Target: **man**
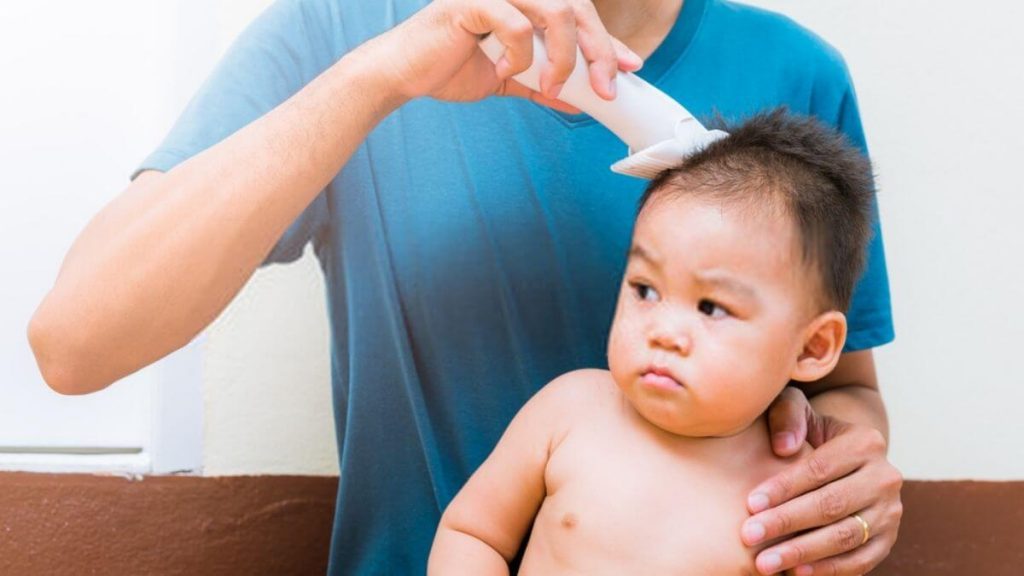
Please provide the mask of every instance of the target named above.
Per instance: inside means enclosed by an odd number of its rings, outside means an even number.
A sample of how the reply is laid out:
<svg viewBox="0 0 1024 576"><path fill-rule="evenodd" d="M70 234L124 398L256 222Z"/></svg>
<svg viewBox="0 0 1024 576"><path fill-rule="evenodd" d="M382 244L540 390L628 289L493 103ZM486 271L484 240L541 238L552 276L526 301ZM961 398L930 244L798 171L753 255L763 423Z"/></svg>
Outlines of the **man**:
<svg viewBox="0 0 1024 576"><path fill-rule="evenodd" d="M249 27L127 189L92 221L69 252L58 280L31 321L30 340L47 383L64 394L95 391L184 345L219 314L261 262L293 261L311 241L326 275L334 347L332 362L341 475L332 549L332 574L422 573L440 511L486 455L516 410L547 380L570 369L601 365L635 204L643 183L604 170L625 148L602 126L553 100L572 66L577 43L588 61L592 85L600 96L613 99L615 71L637 69L699 116L716 111L733 118L781 104L821 117L863 144L855 97L839 55L810 34L779 16L717 0L655 1L511 0L366 3L325 0L281 0ZM765 574L800 566L825 574L861 574L880 562L894 541L900 515L899 474L885 459L887 426L869 349L892 339L884 261L877 225L868 268L851 308L848 351L828 378L785 393L770 415L775 451L795 452L806 436L816 448L812 455L752 492L742 538L748 545L787 536L757 557ZM508 79L531 63L532 29L543 28L551 59L538 94ZM506 60L493 66L475 46L481 34L494 33L508 48Z"/></svg>

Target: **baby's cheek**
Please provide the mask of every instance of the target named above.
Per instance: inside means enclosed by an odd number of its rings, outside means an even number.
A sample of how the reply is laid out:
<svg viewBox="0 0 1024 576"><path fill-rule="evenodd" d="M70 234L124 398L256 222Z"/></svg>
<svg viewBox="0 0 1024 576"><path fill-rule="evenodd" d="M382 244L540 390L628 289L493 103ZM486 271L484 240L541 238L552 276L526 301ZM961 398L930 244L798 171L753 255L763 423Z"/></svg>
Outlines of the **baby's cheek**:
<svg viewBox="0 0 1024 576"><path fill-rule="evenodd" d="M704 405L705 413L722 426L720 432L725 433L736 432L746 427L762 414L776 394L766 394L763 384L765 378L755 372L743 370L742 363L717 363L711 375L701 383L706 393Z"/></svg>
<svg viewBox="0 0 1024 576"><path fill-rule="evenodd" d="M628 369L628 365L631 361L635 361L635 358L642 349L644 341L636 323L627 318L617 316L614 321L609 335L608 354L609 366L614 374L617 365L620 369Z"/></svg>

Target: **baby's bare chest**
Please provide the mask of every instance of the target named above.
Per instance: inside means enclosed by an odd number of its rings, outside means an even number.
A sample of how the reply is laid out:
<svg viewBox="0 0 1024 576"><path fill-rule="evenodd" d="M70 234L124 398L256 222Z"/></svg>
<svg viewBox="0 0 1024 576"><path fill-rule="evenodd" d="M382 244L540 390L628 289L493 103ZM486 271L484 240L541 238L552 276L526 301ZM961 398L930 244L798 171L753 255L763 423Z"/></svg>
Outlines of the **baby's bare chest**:
<svg viewBox="0 0 1024 576"><path fill-rule="evenodd" d="M735 468L724 468L694 459L678 458L662 447L590 437L573 445L562 445L548 466L549 494L537 516L523 568L528 568L535 559L535 573L576 572L591 574L610 573L752 575L754 551L745 547L740 540L740 527L748 516L745 506L746 495L768 471L748 470L749 474L737 474Z"/></svg>

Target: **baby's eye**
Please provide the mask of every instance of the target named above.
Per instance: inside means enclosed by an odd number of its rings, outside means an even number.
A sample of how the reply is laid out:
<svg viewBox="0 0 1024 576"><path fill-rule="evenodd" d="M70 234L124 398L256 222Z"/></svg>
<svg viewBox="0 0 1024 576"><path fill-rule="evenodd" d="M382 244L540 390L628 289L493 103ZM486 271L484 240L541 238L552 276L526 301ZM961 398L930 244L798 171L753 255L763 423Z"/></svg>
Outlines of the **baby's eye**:
<svg viewBox="0 0 1024 576"><path fill-rule="evenodd" d="M658 301L661 297L654 288L646 284L634 282L631 285L637 296L640 300L647 301Z"/></svg>
<svg viewBox="0 0 1024 576"><path fill-rule="evenodd" d="M698 310L702 313L714 319L726 318L730 313L724 308L713 301L708 299L701 299L698 304Z"/></svg>

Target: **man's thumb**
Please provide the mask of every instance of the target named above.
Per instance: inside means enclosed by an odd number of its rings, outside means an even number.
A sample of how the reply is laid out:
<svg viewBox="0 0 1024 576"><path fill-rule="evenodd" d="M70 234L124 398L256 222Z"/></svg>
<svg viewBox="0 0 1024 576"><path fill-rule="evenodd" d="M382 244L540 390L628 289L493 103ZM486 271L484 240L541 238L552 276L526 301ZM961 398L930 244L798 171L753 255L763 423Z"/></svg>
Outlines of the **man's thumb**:
<svg viewBox="0 0 1024 576"><path fill-rule="evenodd" d="M786 457L795 454L808 437L809 428L812 424L811 420L817 420L803 392L796 388L789 386L779 395L768 409L768 423L773 452L780 457Z"/></svg>

